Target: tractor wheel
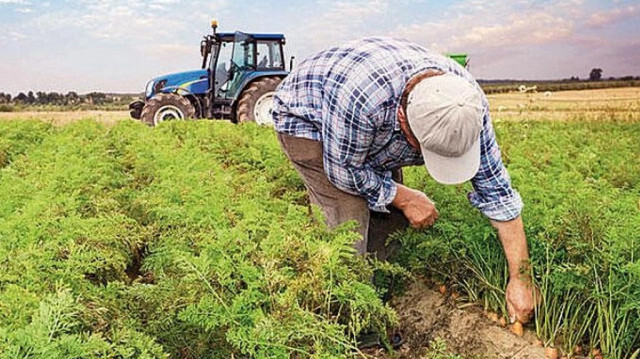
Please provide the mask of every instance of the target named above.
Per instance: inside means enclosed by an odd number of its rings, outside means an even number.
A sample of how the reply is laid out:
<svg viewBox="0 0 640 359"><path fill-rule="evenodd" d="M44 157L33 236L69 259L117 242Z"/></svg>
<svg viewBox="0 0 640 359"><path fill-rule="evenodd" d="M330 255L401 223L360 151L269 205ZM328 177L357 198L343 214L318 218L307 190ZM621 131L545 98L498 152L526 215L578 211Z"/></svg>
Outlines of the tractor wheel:
<svg viewBox="0 0 640 359"><path fill-rule="evenodd" d="M188 99L179 95L171 93L159 93L147 101L142 111L141 120L145 123L151 126L156 126L162 122L169 120L184 120L188 118L193 118L195 114L195 109Z"/></svg>
<svg viewBox="0 0 640 359"><path fill-rule="evenodd" d="M273 99L276 88L282 79L275 77L266 77L257 80L248 86L243 92L238 103L236 111L236 118L238 123L251 122L255 122L260 125L273 126L273 120L271 114L271 110L273 106Z"/></svg>

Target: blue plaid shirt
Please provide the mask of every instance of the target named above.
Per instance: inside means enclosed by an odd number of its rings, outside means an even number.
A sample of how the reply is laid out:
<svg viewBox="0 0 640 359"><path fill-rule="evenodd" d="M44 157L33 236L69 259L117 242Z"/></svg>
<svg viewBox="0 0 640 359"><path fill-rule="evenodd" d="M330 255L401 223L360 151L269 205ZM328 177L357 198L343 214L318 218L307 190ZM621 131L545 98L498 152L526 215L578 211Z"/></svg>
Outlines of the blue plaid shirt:
<svg viewBox="0 0 640 359"><path fill-rule="evenodd" d="M321 52L301 62L279 86L275 96L273 114L276 131L293 136L322 141L324 168L330 182L343 191L363 197L371 210L388 213L387 207L396 195L397 185L392 179L391 170L408 165L424 164L421 153L409 145L396 120L397 111L405 85L412 76L430 69L453 73L466 79L482 91L470 74L453 60L409 42L373 36ZM511 187L510 178L502 162L489 114L487 98L482 94L485 107L484 127L481 133L481 163L479 171L471 181L474 189L468 196L470 203L491 219L505 221L516 218L524 207L519 194Z"/></svg>

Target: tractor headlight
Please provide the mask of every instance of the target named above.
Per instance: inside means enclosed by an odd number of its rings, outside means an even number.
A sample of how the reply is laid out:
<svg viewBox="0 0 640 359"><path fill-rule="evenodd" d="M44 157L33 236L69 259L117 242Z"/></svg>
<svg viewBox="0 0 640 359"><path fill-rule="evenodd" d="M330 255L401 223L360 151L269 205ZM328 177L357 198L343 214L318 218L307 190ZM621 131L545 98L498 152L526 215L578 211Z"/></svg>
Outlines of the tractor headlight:
<svg viewBox="0 0 640 359"><path fill-rule="evenodd" d="M146 98L148 98L152 95L154 86L154 81L152 80L148 82L145 88L145 94Z"/></svg>

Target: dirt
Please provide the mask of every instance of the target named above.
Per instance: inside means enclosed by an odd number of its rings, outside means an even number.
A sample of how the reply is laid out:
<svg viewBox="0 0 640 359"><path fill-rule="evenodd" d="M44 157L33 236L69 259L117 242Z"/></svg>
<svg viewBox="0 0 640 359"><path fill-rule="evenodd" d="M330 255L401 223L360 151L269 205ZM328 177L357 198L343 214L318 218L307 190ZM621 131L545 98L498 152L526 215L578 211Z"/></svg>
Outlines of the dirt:
<svg viewBox="0 0 640 359"><path fill-rule="evenodd" d="M545 358L544 349L533 344L535 338L530 332L521 338L510 332L509 329L489 320L480 308L474 307L459 309L451 298L441 294L421 280L415 280L403 295L393 299L391 304L397 312L403 333L404 343L401 348L394 353L385 354L381 352L374 356L381 358L425 358L430 343L438 337L446 342L448 351L466 358L512 358L516 359L537 358Z"/></svg>

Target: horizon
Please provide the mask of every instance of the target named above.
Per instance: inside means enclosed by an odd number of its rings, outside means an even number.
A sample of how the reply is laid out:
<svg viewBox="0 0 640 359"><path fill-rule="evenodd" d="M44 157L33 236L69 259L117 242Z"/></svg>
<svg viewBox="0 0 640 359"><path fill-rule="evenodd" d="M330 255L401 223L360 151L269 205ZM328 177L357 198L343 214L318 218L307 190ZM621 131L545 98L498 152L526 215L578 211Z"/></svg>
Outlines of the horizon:
<svg viewBox="0 0 640 359"><path fill-rule="evenodd" d="M27 0L0 0L0 92L15 94L27 91L132 94L140 93L148 80L163 74L200 68L199 42L202 36L211 32L210 19L217 18L221 33L239 30L250 32L283 33L287 39L285 57L296 56L295 64L320 50L357 38L373 35L391 36L410 40L443 53L467 53L470 58L470 71L479 81L559 81L574 76L586 80L592 68L603 68L603 78L640 75L640 40L636 36L640 31L640 5L628 0L613 1L605 4L586 0L556 1L517 1L454 0L437 2L417 0L367 0L345 1L335 0L293 1L284 6L278 1L247 1L119 0L57 0L38 2ZM421 18L420 13L441 15Z"/></svg>

